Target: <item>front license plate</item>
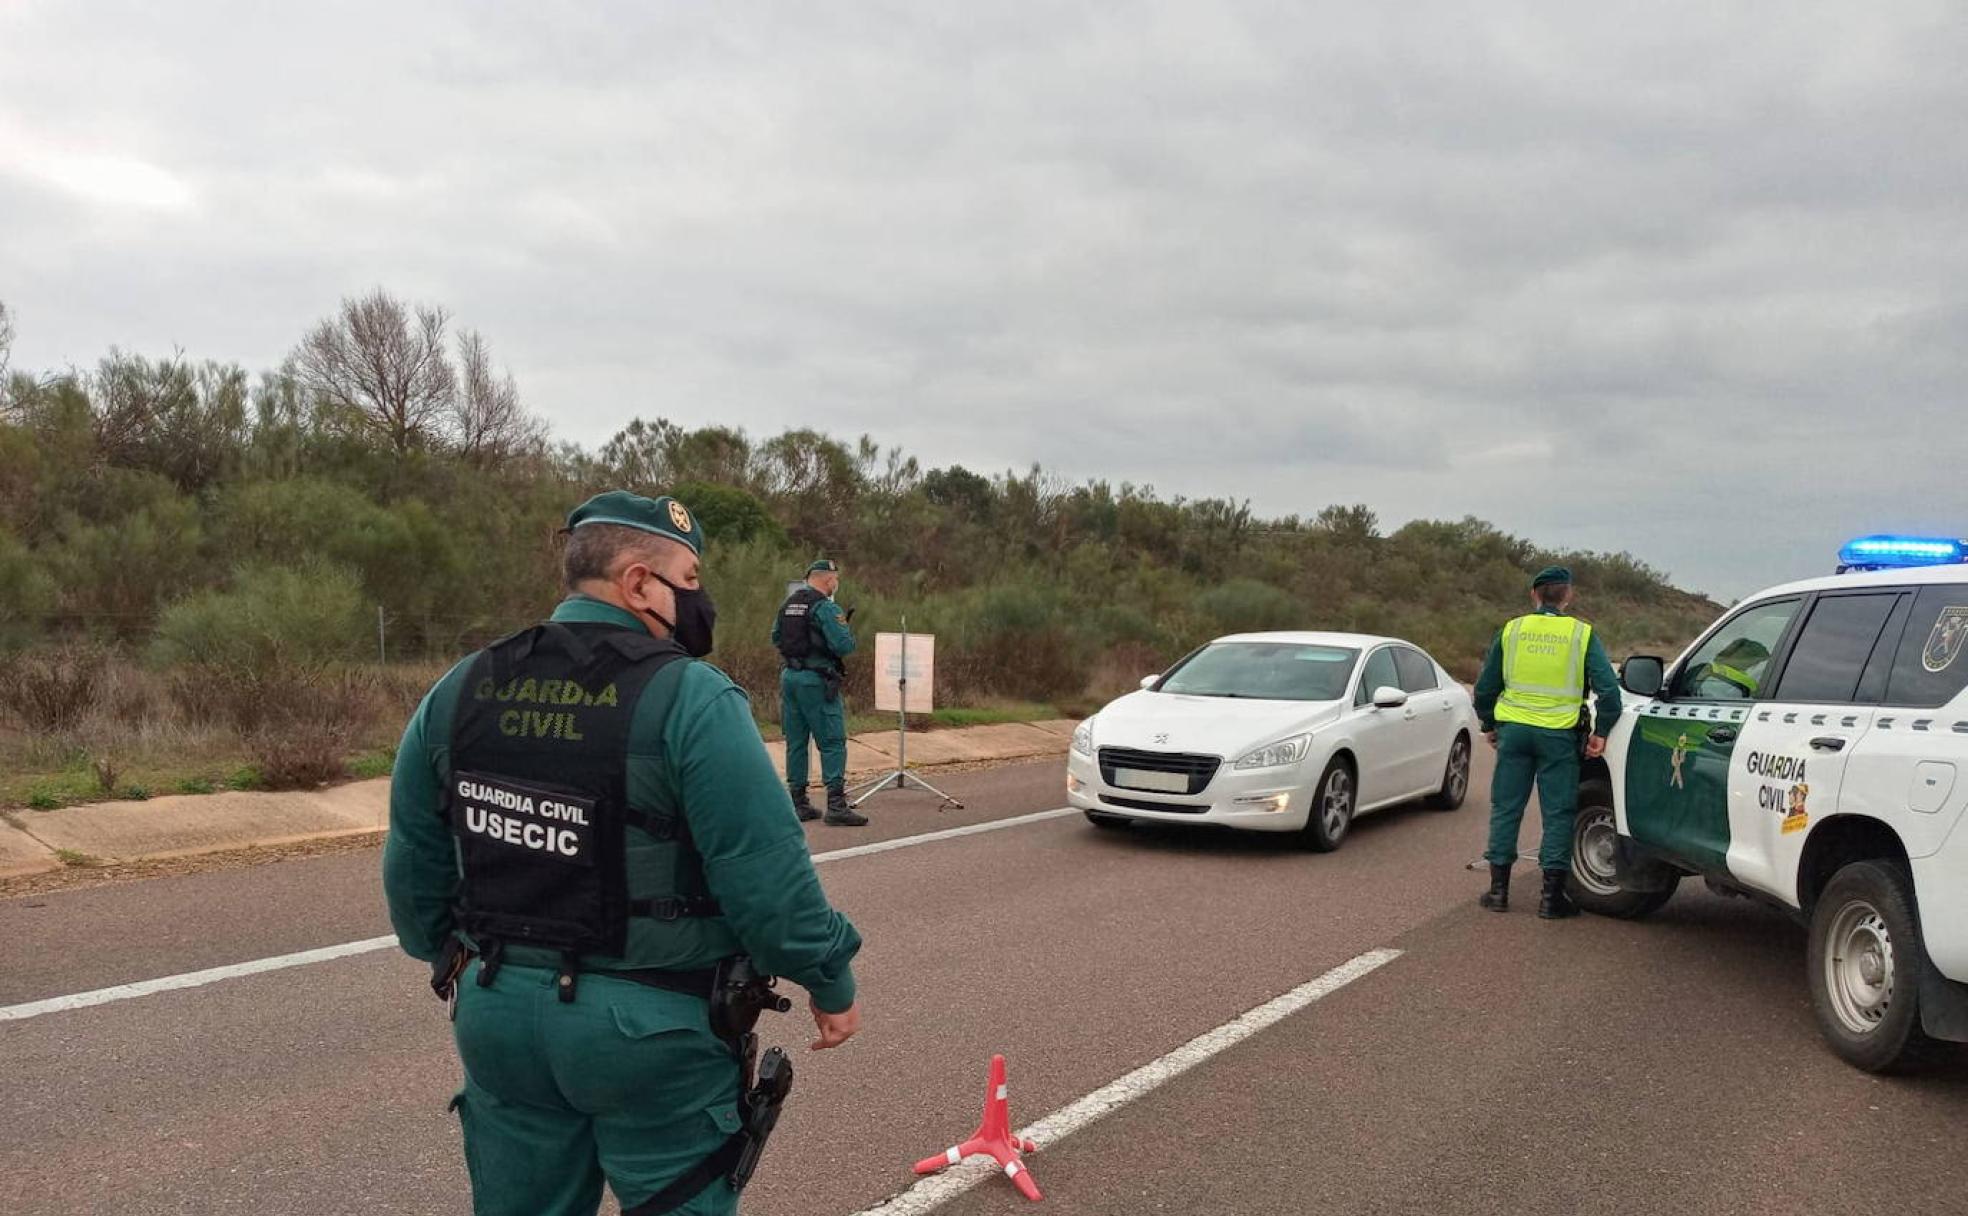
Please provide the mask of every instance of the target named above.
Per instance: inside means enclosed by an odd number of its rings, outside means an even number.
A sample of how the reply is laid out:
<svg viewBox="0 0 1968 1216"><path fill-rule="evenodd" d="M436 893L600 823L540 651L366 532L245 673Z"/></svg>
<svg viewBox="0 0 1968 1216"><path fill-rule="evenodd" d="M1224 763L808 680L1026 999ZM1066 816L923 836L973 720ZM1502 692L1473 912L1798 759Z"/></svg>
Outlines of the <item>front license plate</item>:
<svg viewBox="0 0 1968 1216"><path fill-rule="evenodd" d="M1188 794L1191 779L1186 774L1158 772L1123 768L1116 768L1115 773L1115 784L1133 789L1182 794Z"/></svg>

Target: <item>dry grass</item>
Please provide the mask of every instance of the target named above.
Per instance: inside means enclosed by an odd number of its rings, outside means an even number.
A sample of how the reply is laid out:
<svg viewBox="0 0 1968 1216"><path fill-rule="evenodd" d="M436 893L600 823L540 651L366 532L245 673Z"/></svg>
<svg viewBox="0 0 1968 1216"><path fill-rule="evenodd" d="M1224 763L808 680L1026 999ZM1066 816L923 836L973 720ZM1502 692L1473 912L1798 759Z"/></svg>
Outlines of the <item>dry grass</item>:
<svg viewBox="0 0 1968 1216"><path fill-rule="evenodd" d="M235 678L208 671L152 670L124 655L108 653L88 703L60 729L43 729L13 700L4 705L14 712L0 718L0 807L45 809L78 802L235 788L293 788L342 779L355 770L374 772L395 742L412 708L446 667L426 664L331 673Z"/></svg>

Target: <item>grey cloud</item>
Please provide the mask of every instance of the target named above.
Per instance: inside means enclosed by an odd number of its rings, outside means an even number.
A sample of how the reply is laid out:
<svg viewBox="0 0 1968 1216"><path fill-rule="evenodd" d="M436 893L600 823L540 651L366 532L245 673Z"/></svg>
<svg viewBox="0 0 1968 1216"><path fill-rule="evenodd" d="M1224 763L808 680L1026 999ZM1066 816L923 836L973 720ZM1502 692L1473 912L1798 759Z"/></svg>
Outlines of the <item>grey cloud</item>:
<svg viewBox="0 0 1968 1216"><path fill-rule="evenodd" d="M91 360L111 343L271 364L340 296L377 284L444 304L484 332L561 434L594 445L638 413L769 430L805 424L902 444L931 464L1051 469L1306 514L1331 501L1368 501L1386 520L1474 513L1549 543L1625 549L1721 595L1826 567L1844 535L1894 526L1968 532L1958 409L1967 338L1967 30L1950 4L1715 6L1675 14L1640 4L1273 4L581 6L16 5L0 15L0 291L20 317L17 366ZM189 203L151 209L82 198L35 166L80 153L117 154L184 182Z"/></svg>

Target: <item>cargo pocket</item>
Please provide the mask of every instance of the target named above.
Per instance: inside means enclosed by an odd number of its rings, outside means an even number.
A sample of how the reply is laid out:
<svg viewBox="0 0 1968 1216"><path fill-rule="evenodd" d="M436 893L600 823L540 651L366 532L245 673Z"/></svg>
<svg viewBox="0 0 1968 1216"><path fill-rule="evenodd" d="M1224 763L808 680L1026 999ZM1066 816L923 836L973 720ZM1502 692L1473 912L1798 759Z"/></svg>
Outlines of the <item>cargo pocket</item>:
<svg viewBox="0 0 1968 1216"><path fill-rule="evenodd" d="M469 1181L475 1194L481 1193L480 1188L486 1183L480 1169L478 1153L475 1148L475 1137L472 1110L465 1091L461 1089L449 1103L449 1110L456 1113L459 1119Z"/></svg>

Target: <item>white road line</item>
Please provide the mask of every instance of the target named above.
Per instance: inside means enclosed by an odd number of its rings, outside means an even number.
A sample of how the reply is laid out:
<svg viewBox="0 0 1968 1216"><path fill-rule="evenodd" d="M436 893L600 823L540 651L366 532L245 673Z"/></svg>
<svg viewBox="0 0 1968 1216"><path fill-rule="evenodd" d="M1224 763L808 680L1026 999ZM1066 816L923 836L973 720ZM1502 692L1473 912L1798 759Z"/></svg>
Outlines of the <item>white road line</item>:
<svg viewBox="0 0 1968 1216"><path fill-rule="evenodd" d="M385 936L85 992L8 1006L0 1006L0 1021L19 1020L137 998L162 992L194 988L233 978L329 961L393 947L398 943L394 934ZM859 857L1048 820L1076 813L1073 808L1063 808L820 853L812 858L816 864Z"/></svg>
<svg viewBox="0 0 1968 1216"><path fill-rule="evenodd" d="M170 991L198 987L228 979L294 967L372 952L395 946L398 942L393 934L374 938L156 979L142 981L0 1008L0 1020L21 1020L46 1014L90 1007Z"/></svg>
<svg viewBox="0 0 1968 1216"><path fill-rule="evenodd" d="M908 836L816 854L812 859L816 864L871 855L914 846L985 833L1081 813L1074 808L1066 807L912 836Z"/></svg>
<svg viewBox="0 0 1968 1216"><path fill-rule="evenodd" d="M1142 1097L1204 1061L1253 1036L1399 957L1403 951L1384 947L1367 952L1197 1038L1056 1111L1015 1134L1037 1142L1043 1150L1110 1113ZM994 1163L980 1157L926 1179L854 1216L922 1216L999 1173Z"/></svg>

